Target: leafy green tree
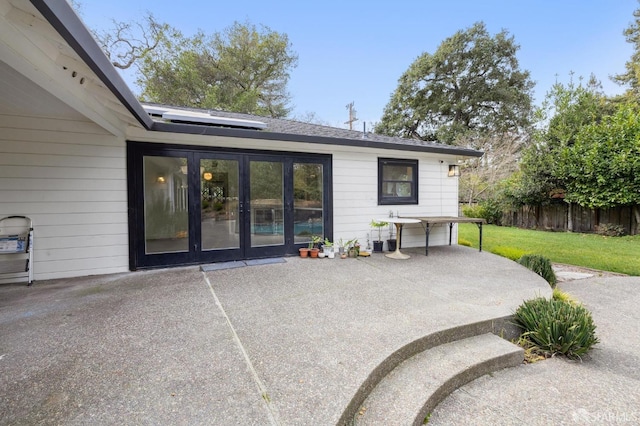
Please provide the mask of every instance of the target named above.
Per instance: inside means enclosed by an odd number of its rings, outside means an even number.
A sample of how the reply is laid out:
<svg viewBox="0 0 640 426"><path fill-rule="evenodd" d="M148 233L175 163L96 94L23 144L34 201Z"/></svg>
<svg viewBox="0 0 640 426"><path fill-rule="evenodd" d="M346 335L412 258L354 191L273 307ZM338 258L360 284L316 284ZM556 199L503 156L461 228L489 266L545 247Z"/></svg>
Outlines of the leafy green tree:
<svg viewBox="0 0 640 426"><path fill-rule="evenodd" d="M259 28L252 24L235 22L231 27L209 36L200 31L194 37L185 37L180 34L170 38L165 38L159 46L143 57L137 82L142 89L142 98L147 101L183 106L218 109L276 117L282 117L288 115L290 96L286 90L290 70L297 65L297 56L293 51L287 36L263 26Z"/></svg>
<svg viewBox="0 0 640 426"><path fill-rule="evenodd" d="M459 31L442 42L434 54L423 52L400 78L398 86L386 107L381 121L377 125L375 131L382 134L438 141L451 144L463 138L468 145L475 135L519 133L530 124L532 83L528 71L521 71L516 55L519 47L505 29L493 37L488 33L484 23L480 22L463 31Z"/></svg>
<svg viewBox="0 0 640 426"><path fill-rule="evenodd" d="M563 157L562 171L566 177L567 200L591 208L608 208L618 206L634 206L635 221L640 224L640 212L638 208L640 201L640 108L636 105L623 105L619 106L615 114L604 118L601 122L583 126L575 139L575 143L564 150Z"/></svg>
<svg viewBox="0 0 640 426"><path fill-rule="evenodd" d="M512 205L530 205L545 204L551 201L551 196L555 193L565 193L567 177L562 166L563 152L575 143L577 135L584 126L601 120L612 111L612 105L602 93L599 82L592 75L585 85L580 79L578 85L571 80L568 84L556 83L547 95L541 107L535 113L540 127L534 132L533 142L524 150L520 164L520 172L512 177L506 191Z"/></svg>

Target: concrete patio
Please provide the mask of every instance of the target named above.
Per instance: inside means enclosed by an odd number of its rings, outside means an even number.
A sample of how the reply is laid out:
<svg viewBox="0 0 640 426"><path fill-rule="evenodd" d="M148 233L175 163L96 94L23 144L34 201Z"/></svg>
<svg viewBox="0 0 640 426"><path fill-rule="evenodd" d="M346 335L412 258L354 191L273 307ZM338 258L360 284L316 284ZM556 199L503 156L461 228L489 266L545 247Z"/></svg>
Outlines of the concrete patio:
<svg viewBox="0 0 640 426"><path fill-rule="evenodd" d="M285 258L286 262L204 272L198 266L36 283L32 286L0 285L0 407L2 424L320 424L350 423L364 412L362 404L375 386L402 361L426 350L451 341L490 332L509 334L508 318L522 301L539 295L550 296L550 288L544 280L514 262L474 249L456 246L431 248L427 258L422 249L406 250L413 257L403 262L375 254L368 259L313 259ZM376 423L375 417L362 423Z"/></svg>

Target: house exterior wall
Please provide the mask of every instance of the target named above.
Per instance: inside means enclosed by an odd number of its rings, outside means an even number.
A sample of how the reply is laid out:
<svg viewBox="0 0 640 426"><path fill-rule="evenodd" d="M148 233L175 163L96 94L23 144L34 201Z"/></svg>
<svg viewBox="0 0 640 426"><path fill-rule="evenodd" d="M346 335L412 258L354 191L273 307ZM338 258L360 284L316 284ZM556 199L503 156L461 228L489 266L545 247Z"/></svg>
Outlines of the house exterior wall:
<svg viewBox="0 0 640 426"><path fill-rule="evenodd" d="M264 140L150 132L132 128L129 133L130 139L141 141L247 149L307 152L332 155L333 193L333 227L335 240L357 238L364 247L368 236L373 230L368 226L372 219L387 217L391 210L395 215L458 216L458 179L447 177L448 165L457 163L457 157L449 155L414 152L409 151L376 149L338 145L327 145ZM418 160L419 198L419 205L378 206L378 157ZM404 226L402 247L411 247L424 246L425 234L421 224ZM448 230L443 226L437 226L430 232L430 245L448 244ZM457 242L457 225L454 229L453 242ZM383 240L388 233L387 229L383 233Z"/></svg>
<svg viewBox="0 0 640 426"><path fill-rule="evenodd" d="M127 184L126 179L126 144L124 138L113 136L89 121L67 119L5 115L0 115L0 216L19 214L31 217L35 227L34 278L38 280L123 272L128 270ZM390 210L401 215L457 215L457 179L447 177L447 163L456 159L444 155L329 145L149 132L131 127L128 138L140 141L264 150L307 152L332 154L333 182L333 220L335 240L358 238L363 247L371 230L369 223L372 219L386 217ZM419 163L419 205L377 206L377 181L378 157L417 159ZM403 235L403 247L424 246L424 232L420 224L406 226ZM432 231L430 241L432 245L444 244L449 240L443 226ZM385 240L389 231L385 229L382 234Z"/></svg>
<svg viewBox="0 0 640 426"><path fill-rule="evenodd" d="M124 139L110 135L92 122L83 120L10 115L0 115L0 216L25 215L30 217L34 224L34 280L40 280L128 271L128 244L126 168Z"/></svg>

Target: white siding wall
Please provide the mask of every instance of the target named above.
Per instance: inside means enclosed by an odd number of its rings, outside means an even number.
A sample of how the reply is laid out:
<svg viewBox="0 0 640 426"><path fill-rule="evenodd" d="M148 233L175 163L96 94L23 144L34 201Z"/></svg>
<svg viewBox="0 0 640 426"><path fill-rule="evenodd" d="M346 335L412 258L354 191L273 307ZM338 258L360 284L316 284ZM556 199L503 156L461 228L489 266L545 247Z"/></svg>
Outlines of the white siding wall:
<svg viewBox="0 0 640 426"><path fill-rule="evenodd" d="M125 144L123 139L112 136L91 122L66 119L0 115L0 217L16 214L29 216L33 219L35 232L34 269L36 280L128 271L127 198Z"/></svg>
<svg viewBox="0 0 640 426"><path fill-rule="evenodd" d="M36 280L121 272L128 271L126 148L124 139L112 136L91 122L78 120L0 115L0 216L19 214L30 216L34 220L35 235L34 268ZM132 140L179 143L208 146L323 153L333 155L334 240L358 238L364 247L370 231L369 222L374 218L387 217L390 210L401 215L457 215L457 178L447 178L448 164L456 158L444 155L337 146L281 142L267 142L258 140L150 133L130 128ZM377 206L377 179L378 157L417 159L419 163L419 205ZM403 247L424 246L424 232L421 225L407 225L403 234ZM431 232L430 245L447 244L449 235L444 227L438 227ZM387 239L388 232L385 228L382 239Z"/></svg>
<svg viewBox="0 0 640 426"><path fill-rule="evenodd" d="M170 135L159 133L147 133L131 128L130 138L134 140L183 144L251 149L269 149L287 151L309 152L333 155L333 180L334 240L358 238L362 245L366 245L367 234L372 233L369 224L372 219L387 217L390 210L401 215L450 216L458 216L458 178L447 176L448 164L456 164L457 158L449 155L360 148L344 146L311 144L232 138L214 138L195 135ZM384 157L404 159L417 159L419 166L419 205L377 206L377 187L378 157ZM402 247L424 246L425 234L421 224L404 226ZM438 225L430 232L430 245L439 245L448 244L448 225ZM454 226L453 244L457 243L457 226ZM383 231L383 240L387 238L389 232Z"/></svg>
<svg viewBox="0 0 640 426"><path fill-rule="evenodd" d="M348 152L337 152L333 157L334 211L334 228L335 238L350 239L356 237L364 247L368 233L370 241L377 238L377 231L370 229L369 224L372 219L387 217L390 211L395 215L415 215L432 216L457 215L457 178L447 178L448 162L455 160L448 156L401 151L355 150ZM378 179L378 157L385 157L418 160L418 171L419 205L393 205L377 206ZM421 224L404 225L402 245L406 247L424 246L425 234ZM441 225L430 232L430 245L439 245L448 243L448 234ZM388 230L383 229L383 240L388 239ZM454 232L454 243L457 238Z"/></svg>

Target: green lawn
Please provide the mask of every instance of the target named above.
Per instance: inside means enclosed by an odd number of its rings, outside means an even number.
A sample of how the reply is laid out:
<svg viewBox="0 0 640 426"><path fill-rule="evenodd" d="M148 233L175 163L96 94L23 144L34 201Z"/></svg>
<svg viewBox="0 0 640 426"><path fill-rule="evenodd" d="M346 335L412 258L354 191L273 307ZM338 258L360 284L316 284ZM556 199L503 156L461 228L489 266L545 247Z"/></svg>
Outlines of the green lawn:
<svg viewBox="0 0 640 426"><path fill-rule="evenodd" d="M548 232L490 225L484 225L483 230L483 250L490 251L495 247L512 247L529 253L542 255L554 262L580 266L631 275L640 276L640 235L620 237L604 237L599 235L559 232ZM478 248L478 230L475 224L459 224L459 237L472 243L474 247Z"/></svg>

